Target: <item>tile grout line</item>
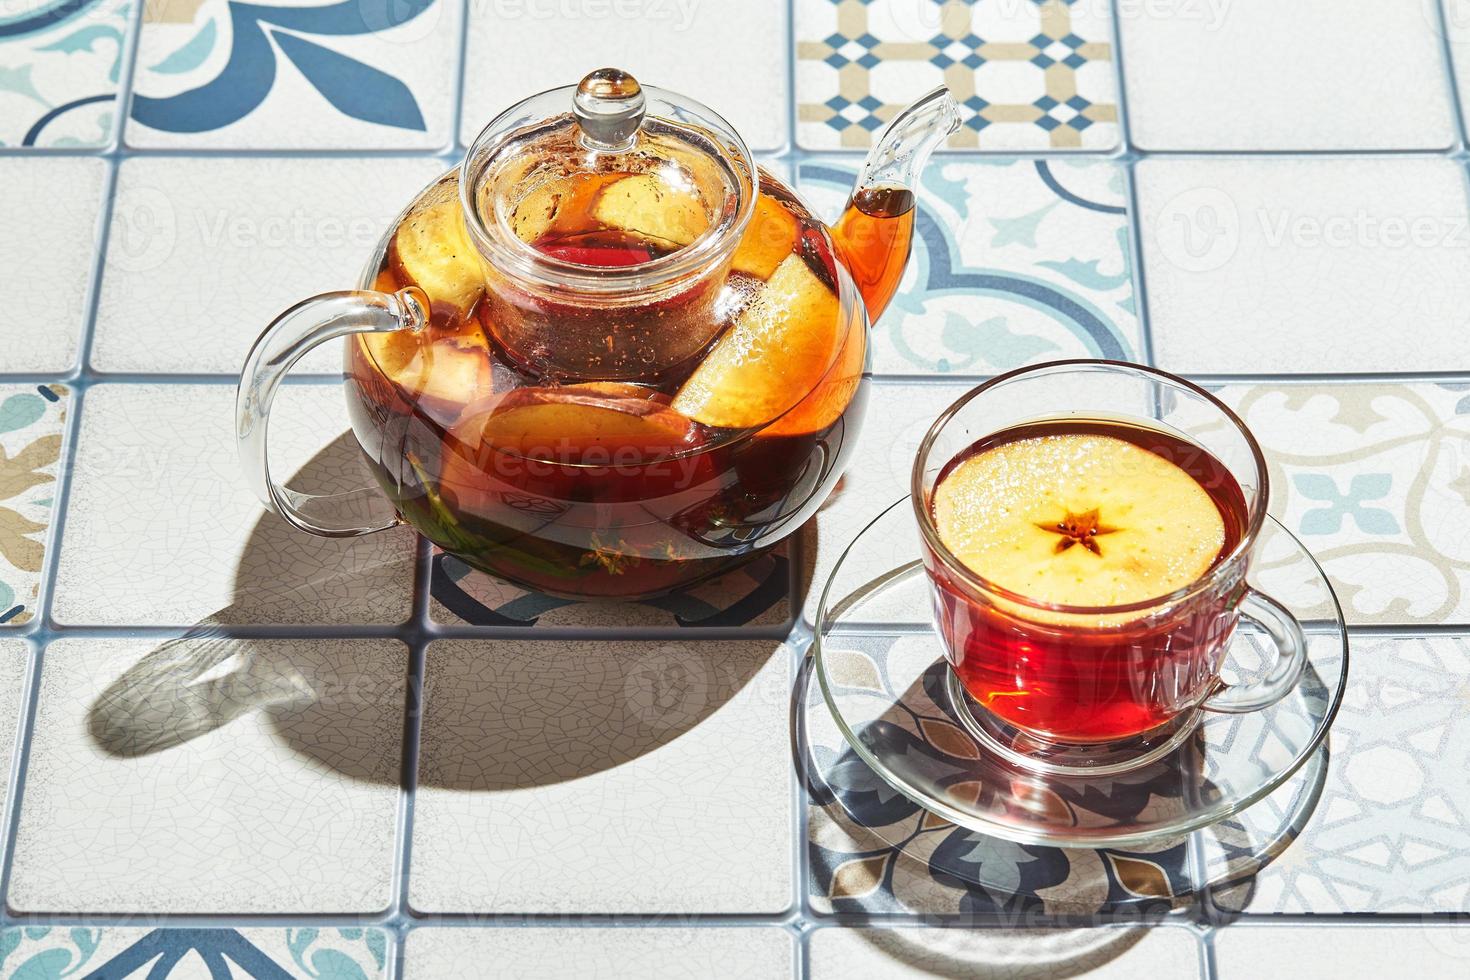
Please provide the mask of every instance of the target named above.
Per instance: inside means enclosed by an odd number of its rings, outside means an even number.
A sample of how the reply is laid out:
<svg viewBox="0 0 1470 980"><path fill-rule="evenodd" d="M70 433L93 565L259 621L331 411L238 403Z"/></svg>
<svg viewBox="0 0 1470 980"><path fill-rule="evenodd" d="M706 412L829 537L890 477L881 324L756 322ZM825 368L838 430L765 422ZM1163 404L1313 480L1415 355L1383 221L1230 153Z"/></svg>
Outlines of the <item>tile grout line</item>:
<svg viewBox="0 0 1470 980"><path fill-rule="evenodd" d="M38 590L39 599L34 622L26 634L32 645L16 745L12 751L12 773L9 781L2 855L0 859L0 930L11 924L10 888L35 721L38 713L45 649L56 636L52 617L61 551L74 474L86 395L85 386L73 383L84 375L95 335L103 266L110 232L119 168L119 160L108 158L102 193L92 239L94 253L90 264L76 358L66 377L70 390L57 475L51 523L46 536L47 543ZM130 85L133 61L129 60L119 81L119 116L124 115L127 102L122 87ZM141 25L141 1L134 23ZM131 50L136 53L136 31Z"/></svg>
<svg viewBox="0 0 1470 980"><path fill-rule="evenodd" d="M100 374L89 365L97 328L97 306L106 254L106 231L115 202L120 162L136 157L195 156L200 157L270 155L313 158L396 156L452 156L460 151L468 27L468 0L461 24L458 92L448 150L436 152L420 150L390 151L294 151L255 153L241 150L201 153L132 150L124 145L134 70L141 44L141 2L132 16L129 55L120 84L115 134L111 145L100 153L49 153L55 155L99 157L108 161L108 174L100 218L103 230L97 238L90 285L89 312L82 329L77 361L69 375L34 375L19 380L56 381L69 385L74 397L65 430L67 463L58 474L58 491L51 534L51 548L42 577L42 608L34 627L17 635L31 646L26 677L27 691L22 704L20 727L10 775L12 792L7 813L3 870L0 874L0 894L7 897L23 786L37 710L44 646L55 639L87 632L55 624L50 618L62 535L79 437L85 390L95 383L216 383L213 375L206 381L195 380L196 376L151 377L146 381L127 375ZM421 922L430 923L497 921L496 916L424 916L420 921L409 918L407 901L410 873L412 817L417 757L421 747L422 703L417 718L412 717L414 699L421 696L426 647L436 626L429 619L427 597L431 583L427 543L420 537L416 561L415 606L411 622L373 634L400 639L409 645L409 684L405 723L403 772L396 832L402 835L395 856L395 900L386 917L336 916L337 920L363 925L370 921L389 930L392 941L387 976L402 976L405 935ZM806 793L798 775L796 782L797 814L797 924L784 917L725 918L706 916L683 917L703 927L729 922L795 927L797 977L807 975L810 936L814 925L806 916L807 894L805 831ZM1148 363L1153 363L1152 338L1147 316L1138 210L1133 175L1134 164L1147 156L1173 156L1177 155L1139 152L1122 161L1129 192L1130 259L1135 270L1134 293L1138 306L1141 353ZM797 113L795 82L795 37L793 5L788 2L788 146L779 156L790 161L796 170L812 155L796 145ZM1118 18L1116 8L1112 12L1121 139L1127 156L1133 150L1127 124ZM1209 928L1200 938L1202 976L1215 977L1213 929ZM1445 47L1461 147L1444 155L1463 161L1464 124L1453 82L1454 67ZM610 919L581 912L570 916L548 917L547 925L564 924L569 919L580 925L596 925ZM222 915L196 918L219 922L222 927L252 921L250 916ZM351 627L324 625L318 636L337 636L351 632ZM16 923L7 903L0 903L0 928ZM800 610L796 610L791 636L807 630ZM1296 156L1308 154L1264 152L1226 154L1236 156ZM921 924L915 913L902 913L893 923ZM314 921L310 916L269 916L280 922ZM1099 154L1042 152L1036 157L1095 156ZM1012 156L1025 159L1028 154L969 153L970 157ZM903 376L877 376L879 382L903 383ZM1328 155L1359 157L1372 154L1332 151ZM847 924L841 920L822 920L822 927ZM218 383L234 383L234 376L220 375ZM1261 378L1275 382L1299 380L1297 375L1278 379ZM515 916L512 921L534 921L535 916ZM938 377L927 380L942 382L967 379ZM315 378L298 377L297 383L315 383ZM1397 374L1383 376L1399 381L1409 376ZM48 155L46 151L29 150L26 155ZM336 376L323 376L323 381L340 382ZM1416 627L1389 627L1407 633ZM1333 376L1327 380L1348 381L1356 379ZM803 658L792 657L798 671ZM1387 151L1389 155L1421 151ZM126 916L116 916L120 924L126 924ZM1452 377L1470 377L1463 371ZM79 915L72 919L98 919ZM542 635L552 641L559 637ZM64 922L67 916L53 917Z"/></svg>
<svg viewBox="0 0 1470 980"><path fill-rule="evenodd" d="M1454 48L1450 37L1448 16L1444 8L1444 0L1434 0L1435 22L1431 27L1438 30L1444 70L1443 74L1447 89L1450 109L1453 115L1453 126L1458 150L1465 150L1470 139L1467 135L1463 104L1460 95L1458 80L1459 73L1455 63Z"/></svg>
<svg viewBox="0 0 1470 980"><path fill-rule="evenodd" d="M810 972L805 942L811 923L807 916L809 901L809 886L807 870L807 794L802 775L802 764L799 754L793 754L791 776L793 850L792 857L793 905L791 974L794 980L806 980ZM786 0L784 21L786 52L785 67L787 88L786 107L787 114L785 159L790 171L784 175L793 187L799 187L801 166L806 156L798 141L798 119L799 111L796 6L799 0ZM805 542L799 529L793 533L791 576L797 583L795 591L800 592L799 579L805 566ZM805 630L805 618L797 595L790 598L791 625L784 643L788 644ZM810 646L803 646L799 654L793 648L789 668L789 690L794 694L798 687L804 659ZM800 706L789 698L792 713L791 728L793 735L798 731ZM797 753L801 750L793 738L793 751Z"/></svg>

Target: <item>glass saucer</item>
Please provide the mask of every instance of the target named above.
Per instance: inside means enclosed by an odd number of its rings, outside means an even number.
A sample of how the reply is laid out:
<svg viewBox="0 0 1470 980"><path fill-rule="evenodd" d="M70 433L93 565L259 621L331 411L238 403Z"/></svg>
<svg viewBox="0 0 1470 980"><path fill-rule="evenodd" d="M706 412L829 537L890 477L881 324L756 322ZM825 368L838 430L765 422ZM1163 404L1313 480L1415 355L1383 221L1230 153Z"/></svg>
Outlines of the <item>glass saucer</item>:
<svg viewBox="0 0 1470 980"><path fill-rule="evenodd" d="M1261 534L1249 580L1295 613L1308 639L1308 663L1296 688L1277 704L1254 713L1231 715L1204 712L1202 722L1168 754L1126 772L1085 775L1039 773L1000 754L966 722L971 707L956 705L942 643L930 626L928 582L919 558L918 532L908 497L890 506L858 535L834 567L818 610L813 651L814 670L832 724L813 712L806 737L813 745L847 748L889 785L914 803L963 828L1020 843L1091 848L1138 845L1178 836L1225 819L1272 793L1303 766L1325 738L1344 693L1348 661L1347 635L1338 603L1320 566L1290 533L1270 518ZM1225 672L1227 680L1242 681L1270 666L1271 640L1251 622L1242 620L1232 639ZM842 803L841 787L828 786Z"/></svg>

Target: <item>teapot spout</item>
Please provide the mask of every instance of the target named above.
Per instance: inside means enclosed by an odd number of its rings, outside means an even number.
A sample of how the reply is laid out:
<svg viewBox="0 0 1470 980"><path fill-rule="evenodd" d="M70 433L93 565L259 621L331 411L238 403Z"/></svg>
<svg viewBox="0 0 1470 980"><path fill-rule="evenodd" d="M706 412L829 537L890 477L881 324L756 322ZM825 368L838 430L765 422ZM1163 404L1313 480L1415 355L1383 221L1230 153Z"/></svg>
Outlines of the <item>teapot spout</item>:
<svg viewBox="0 0 1470 980"><path fill-rule="evenodd" d="M902 111L889 122L865 160L844 214L833 229L834 240L867 305L870 324L876 322L895 292L909 258L913 238L915 193L919 176L930 155L962 124L958 108L946 87L938 87Z"/></svg>
<svg viewBox="0 0 1470 980"><path fill-rule="evenodd" d="M900 188L915 191L920 173L933 151L961 127L961 119L958 107L948 89L941 85L903 110L889 122L866 158L854 189L854 195L862 191L884 188Z"/></svg>

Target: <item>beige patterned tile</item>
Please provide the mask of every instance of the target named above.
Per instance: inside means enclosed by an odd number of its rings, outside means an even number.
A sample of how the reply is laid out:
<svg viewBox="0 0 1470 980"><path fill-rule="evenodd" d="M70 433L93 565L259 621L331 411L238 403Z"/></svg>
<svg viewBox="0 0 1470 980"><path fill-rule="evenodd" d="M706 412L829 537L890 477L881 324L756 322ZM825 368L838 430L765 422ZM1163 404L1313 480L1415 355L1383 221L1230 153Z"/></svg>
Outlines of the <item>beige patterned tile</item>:
<svg viewBox="0 0 1470 980"><path fill-rule="evenodd" d="M30 312L24 343L6 343L2 370L63 372L75 364L87 308L88 289L96 246L96 232L107 168L102 160L78 157L10 157L0 159L0 211L6 218L0 225L0 267L7 271L0 293L9 309Z"/></svg>
<svg viewBox="0 0 1470 980"><path fill-rule="evenodd" d="M787 732L791 650L774 641L635 642L575 641L434 642L428 652L419 783L416 795L411 905L422 911L574 913L778 912L791 904L793 774Z"/></svg>
<svg viewBox="0 0 1470 980"><path fill-rule="evenodd" d="M33 621L39 608L43 566L55 504L66 417L71 401L71 390L60 384L0 386L0 628L20 626Z"/></svg>
<svg viewBox="0 0 1470 980"><path fill-rule="evenodd" d="M1141 976L1181 978L1200 976L1197 940L1187 929L1175 927L1131 928L1100 927L1091 929L1014 931L904 928L880 929L823 928L813 933L810 942L812 980L834 980L851 977L883 977L892 980L938 976L974 976L1003 977L1009 980L1041 980L1056 977L1087 977L1096 980L1128 980Z"/></svg>
<svg viewBox="0 0 1470 980"><path fill-rule="evenodd" d="M792 976L793 952L791 936L780 928L597 928L497 929L419 928L408 934L404 974L410 980L477 980L484 975L484 964L493 962L503 976L532 977L576 977L585 980L608 980L633 976L655 980L682 980L689 977L764 980Z"/></svg>
<svg viewBox="0 0 1470 980"><path fill-rule="evenodd" d="M1370 384L1227 386L1218 394L1236 409L1260 441L1269 463L1272 510L1326 568L1350 625L1470 622L1470 403L1470 388L1429 383ZM1286 556L1263 554L1256 559L1257 578L1268 588L1291 589L1291 582L1272 579L1272 571Z"/></svg>
<svg viewBox="0 0 1470 980"><path fill-rule="evenodd" d="M1116 76L1111 41L1110 2L1099 2L950 3L939 0L795 0L797 137L806 149L867 148L882 125L906 105L936 86L946 84L960 104L964 127L949 140L951 148L998 150L1109 149L1119 140Z"/></svg>
<svg viewBox="0 0 1470 980"><path fill-rule="evenodd" d="M8 901L25 911L170 912L372 912L389 904L400 766L407 650L392 641L276 641L201 638L190 640L61 640L47 647Z"/></svg>
<svg viewBox="0 0 1470 980"><path fill-rule="evenodd" d="M260 505L246 486L238 465L233 424L234 385L109 385L91 387L86 396L57 581L54 614L61 623L194 625L216 623L395 623L406 619L411 605L414 535L403 529L355 539L325 539L298 531ZM371 484L346 426L345 400L338 385L289 385L282 388L272 428L273 471L306 492L341 491Z"/></svg>

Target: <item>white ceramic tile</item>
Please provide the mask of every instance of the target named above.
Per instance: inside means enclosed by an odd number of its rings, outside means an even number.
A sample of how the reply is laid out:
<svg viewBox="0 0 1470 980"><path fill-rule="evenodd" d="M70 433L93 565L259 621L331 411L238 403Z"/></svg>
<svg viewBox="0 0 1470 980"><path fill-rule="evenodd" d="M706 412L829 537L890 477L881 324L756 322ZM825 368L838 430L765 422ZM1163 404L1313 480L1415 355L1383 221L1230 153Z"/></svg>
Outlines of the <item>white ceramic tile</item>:
<svg viewBox="0 0 1470 980"><path fill-rule="evenodd" d="M71 404L71 389L55 383L40 385L0 385L0 628L32 622L40 609L42 576L46 550L50 540L49 528L55 509L57 484L67 413Z"/></svg>
<svg viewBox="0 0 1470 980"><path fill-rule="evenodd" d="M244 6L225 0L153 0L145 9L126 143L136 147L204 147L234 149L319 148L329 149L440 148L449 143L458 64L458 42L463 5L455 0L416 0L401 4L324 4L310 0Z"/></svg>
<svg viewBox="0 0 1470 980"><path fill-rule="evenodd" d="M407 650L392 641L269 641L206 638L191 640L61 640L45 650L41 688L8 902L20 910L126 912L370 912L389 904L400 765Z"/></svg>
<svg viewBox="0 0 1470 980"><path fill-rule="evenodd" d="M0 237L0 267L7 271L0 283L0 297L12 314L2 332L4 348L0 372L65 371L75 362L84 320L106 169L102 160L72 157L0 158Z"/></svg>
<svg viewBox="0 0 1470 980"><path fill-rule="evenodd" d="M435 642L428 651L422 743L415 811L411 905L423 911L598 913L778 912L791 904L793 774L787 730L791 652L778 642Z"/></svg>
<svg viewBox="0 0 1470 980"><path fill-rule="evenodd" d="M1157 927L1142 929L1107 928L1015 931L899 928L893 929L823 928L813 933L810 942L810 975L813 980L842 980L853 977L881 977L893 980L928 977L990 976L1019 980L1045 980L1056 977L1088 977L1097 980L1130 980L1139 976L1181 978L1199 976L1197 941L1183 928Z"/></svg>
<svg viewBox="0 0 1470 980"><path fill-rule="evenodd" d="M782 0L742 0L740 4L700 2L696 0L620 0L614 3L582 2L545 3L540 0L501 0L470 4L461 142L468 144L502 110L532 94L555 87L574 85L591 70L611 65L631 72L642 84L662 88L699 100L729 121L753 150L775 149L786 143L789 114L787 81L786 10Z"/></svg>
<svg viewBox="0 0 1470 980"><path fill-rule="evenodd" d="M75 147L99 147L109 144L114 136L118 82L134 8L133 0L84 0L62 4L40 0L19 0L5 7L0 45L0 146Z"/></svg>
<svg viewBox="0 0 1470 980"><path fill-rule="evenodd" d="M948 140L951 148L998 150L1106 150L1118 143L1117 90L1109 0L1058 3L1008 2L949 3L944 0L795 0L797 139L804 148L867 147L884 123L914 99L944 83L959 102L962 127Z"/></svg>
<svg viewBox="0 0 1470 980"><path fill-rule="evenodd" d="M1159 365L1188 373L1426 371L1468 367L1464 339L1470 320L1470 229L1467 225L1466 176L1461 166L1447 159L1387 158L1145 159L1136 170L1150 324Z"/></svg>
<svg viewBox="0 0 1470 980"><path fill-rule="evenodd" d="M223 622L328 623L395 623L405 619L410 609L414 536L402 528L362 538L326 539L295 530L256 501L239 470L233 425L234 385L98 385L86 394L53 610L62 623L158 624L187 625ZM289 385L281 388L272 425L273 473L306 492L344 491L371 483L354 440L346 431L344 397L338 385Z"/></svg>
<svg viewBox="0 0 1470 980"><path fill-rule="evenodd" d="M5 781L0 786L0 826L8 826L7 815L9 776L20 717L25 699L24 681L29 655L29 647L19 640L0 640L0 771Z"/></svg>
<svg viewBox="0 0 1470 980"><path fill-rule="evenodd" d="M1404 924L1388 925L1353 923L1335 927L1233 927L1218 931L1213 937L1217 975L1227 980L1249 977L1276 976L1305 980L1340 980L1345 977L1413 977L1422 980L1447 980L1464 976L1470 961L1470 927Z"/></svg>
<svg viewBox="0 0 1470 980"><path fill-rule="evenodd" d="M812 575L806 584L806 620L811 623L821 593L836 562L858 533L888 506L908 494L913 461L923 436L938 415L970 387L964 384L928 384L920 385L874 384L852 463L833 495L802 532ZM891 541L881 548L852 559L870 568L869 579L920 557L914 541ZM915 621L928 621L928 609L909 611Z"/></svg>
<svg viewBox="0 0 1470 980"><path fill-rule="evenodd" d="M1330 914L1348 912L1392 913L1459 912L1470 909L1470 858L1463 845L1470 804L1470 704L1470 642L1463 637L1375 638L1360 636L1354 640L1348 686L1330 737L1330 764L1322 794L1293 841L1244 887L1218 896L1217 904L1228 912ZM1212 867L1224 867L1242 840L1270 840L1263 831L1281 825L1294 796L1285 789L1210 832L1205 853Z"/></svg>
<svg viewBox="0 0 1470 980"><path fill-rule="evenodd" d="M1423 383L1228 385L1218 395L1235 409L1262 445L1269 467L1272 512L1295 534L1327 571L1349 624L1470 623L1470 542L1464 530L1470 517L1470 402L1465 385ZM1262 585L1288 595L1293 583L1273 576L1284 555L1259 554L1255 574Z"/></svg>
<svg viewBox="0 0 1470 980"><path fill-rule="evenodd" d="M320 292L356 288L378 241L414 195L447 167L441 159L142 158L129 160L121 167L101 291L93 365L103 371L238 373L252 343L274 317L297 302ZM329 373L341 371L341 342L331 342L305 358L297 370Z"/></svg>
<svg viewBox="0 0 1470 980"><path fill-rule="evenodd" d="M610 980L634 976L651 980L682 980L689 977L764 980L792 975L792 938L781 928L659 928L539 928L517 929L420 928L410 932L406 943L405 976L410 980L478 980L485 975L485 964L494 963L499 975L510 977L575 978L582 980Z"/></svg>
<svg viewBox="0 0 1470 980"><path fill-rule="evenodd" d="M1455 133L1438 24L1432 3L1323 0L1202 0L1198 3L1128 3L1119 5L1131 139L1148 150L1286 150L1443 149L1454 143Z"/></svg>
<svg viewBox="0 0 1470 980"><path fill-rule="evenodd" d="M910 375L976 375L1002 372L1030 363L1076 356L1138 361L1141 345L1132 279L1124 171L1113 163L1084 159L1018 160L942 157L931 161L918 190L920 218L911 259L895 297L870 334L874 372ZM827 157L802 162L799 189L822 219L835 221L849 196L858 164L851 158Z"/></svg>

